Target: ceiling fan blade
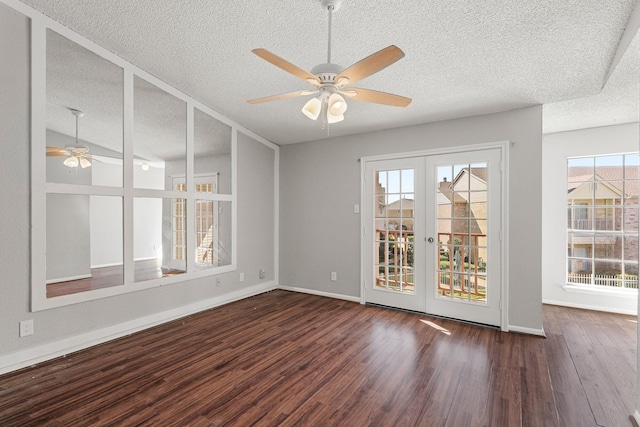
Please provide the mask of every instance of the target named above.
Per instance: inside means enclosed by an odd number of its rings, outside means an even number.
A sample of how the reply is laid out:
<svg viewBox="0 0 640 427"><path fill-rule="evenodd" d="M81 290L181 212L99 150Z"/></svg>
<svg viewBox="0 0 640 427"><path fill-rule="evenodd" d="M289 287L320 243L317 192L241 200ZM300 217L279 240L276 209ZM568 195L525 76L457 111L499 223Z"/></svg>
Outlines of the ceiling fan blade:
<svg viewBox="0 0 640 427"><path fill-rule="evenodd" d="M350 84L365 78L385 68L404 57L404 53L401 49L394 45L391 45L363 59L344 70L337 76L335 80L338 81L342 78L347 78Z"/></svg>
<svg viewBox="0 0 640 427"><path fill-rule="evenodd" d="M49 156L68 156L71 154L68 150L56 147L52 147L48 146L46 148L46 155Z"/></svg>
<svg viewBox="0 0 640 427"><path fill-rule="evenodd" d="M253 104L271 101L282 99L290 98L299 96L310 95L317 93L317 91L305 90L303 91L299 91L282 94L265 97L256 99L248 100L246 103Z"/></svg>
<svg viewBox="0 0 640 427"><path fill-rule="evenodd" d="M368 89L356 88L351 87L340 92L348 97L363 101L393 106L404 107L408 106L413 101L409 98L389 93L372 90Z"/></svg>
<svg viewBox="0 0 640 427"><path fill-rule="evenodd" d="M308 81L309 83L314 82L320 85L320 80L315 76L293 64L266 50L267 49L258 48L251 51L261 58L281 69L301 79Z"/></svg>

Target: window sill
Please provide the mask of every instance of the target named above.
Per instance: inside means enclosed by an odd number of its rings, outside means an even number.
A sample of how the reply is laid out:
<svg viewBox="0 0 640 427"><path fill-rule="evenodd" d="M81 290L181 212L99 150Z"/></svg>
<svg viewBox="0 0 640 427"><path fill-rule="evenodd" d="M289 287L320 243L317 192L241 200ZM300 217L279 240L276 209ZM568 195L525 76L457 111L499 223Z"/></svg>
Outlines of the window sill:
<svg viewBox="0 0 640 427"><path fill-rule="evenodd" d="M580 285L571 284L567 284L562 286L565 291L573 293L578 293L595 295L608 296L620 297L637 298L638 293L638 289L618 288L611 288L599 287Z"/></svg>

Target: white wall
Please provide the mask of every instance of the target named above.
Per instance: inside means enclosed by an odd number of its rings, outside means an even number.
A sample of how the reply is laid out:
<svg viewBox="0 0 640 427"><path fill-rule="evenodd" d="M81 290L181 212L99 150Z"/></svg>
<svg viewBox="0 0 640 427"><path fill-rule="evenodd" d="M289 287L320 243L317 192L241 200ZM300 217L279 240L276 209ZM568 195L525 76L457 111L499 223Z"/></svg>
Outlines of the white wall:
<svg viewBox="0 0 640 427"><path fill-rule="evenodd" d="M162 236L163 226L162 222L163 216L163 207L161 198L134 198L134 216L133 220L134 240L134 260L141 260L161 258L163 245Z"/></svg>
<svg viewBox="0 0 640 427"><path fill-rule="evenodd" d="M30 312L30 161L29 20L4 5L0 4L0 113L0 199L11 203L0 203L0 216L4 223L0 243L0 324L0 373L55 354L61 354L171 318L275 287L275 246L274 181L277 176L275 150L243 135L238 144L238 268L246 273L246 279L240 283L238 271L219 275L221 286L216 286L214 276L37 312ZM18 338L19 320L34 319L35 333L31 336ZM263 279L258 279L258 269L264 266L268 275Z"/></svg>
<svg viewBox="0 0 640 427"><path fill-rule="evenodd" d="M541 106L501 113L460 119L299 144L288 145L281 148L280 223L280 285L352 297L360 297L360 216L353 213L353 205L360 202L360 157L485 143L508 140L514 143L510 150L510 174L508 178L510 204L509 253L509 323L515 330L542 333L541 292L541 159L542 155ZM330 271L337 271L338 281L333 283L330 279Z"/></svg>
<svg viewBox="0 0 640 427"><path fill-rule="evenodd" d="M231 158L229 154L226 155L210 156L199 158L194 165L194 174L198 175L201 174L209 174L213 172L218 173L218 194L231 194Z"/></svg>
<svg viewBox="0 0 640 427"><path fill-rule="evenodd" d="M602 290L579 290L574 287L566 287L567 251L566 241L567 171L567 157L599 155L614 153L637 152L639 136L637 123L565 132L545 135L543 139L543 189L542 244L544 248L542 264L543 302L553 304L632 314L637 314L637 297L633 294Z"/></svg>
<svg viewBox="0 0 640 427"><path fill-rule="evenodd" d="M121 197L109 196L90 196L90 218L91 264L92 268L123 264L123 206ZM92 178L91 185L110 186L118 187L122 185L122 165L94 162L90 169Z"/></svg>

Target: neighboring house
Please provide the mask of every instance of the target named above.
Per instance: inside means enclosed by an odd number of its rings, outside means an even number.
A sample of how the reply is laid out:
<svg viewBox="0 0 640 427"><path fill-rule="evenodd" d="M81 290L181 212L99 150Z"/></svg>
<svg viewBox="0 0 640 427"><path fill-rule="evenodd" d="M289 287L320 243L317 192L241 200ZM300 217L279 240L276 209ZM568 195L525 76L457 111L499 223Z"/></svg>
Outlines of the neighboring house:
<svg viewBox="0 0 640 427"><path fill-rule="evenodd" d="M439 252L439 261L446 261L439 265L440 287L449 289L449 279L448 272L462 271L464 262L467 273L484 275L487 258L486 236L487 232L487 187L485 167L462 168L451 182L446 179L439 183L437 193L438 209L437 213ZM376 222L378 236L377 251L379 255L379 268L377 280L381 282L386 280L399 285L403 281L397 279L398 274L395 270L409 273L413 267L414 211L414 199L399 195L397 199L385 204L386 189L378 182L377 192L378 196ZM486 293L483 286L478 287L478 280L485 281L474 276L472 280L475 294L482 296ZM407 280L412 283L412 275Z"/></svg>
<svg viewBox="0 0 640 427"><path fill-rule="evenodd" d="M567 253L570 258L568 268L570 275L579 275L614 276L622 274L622 261L637 261L638 253L638 166L599 166L593 167L568 167L567 217L569 234ZM638 275L637 264L625 263L624 274Z"/></svg>
<svg viewBox="0 0 640 427"><path fill-rule="evenodd" d="M414 227L414 199L402 198L393 202L386 206L386 215L390 229L399 230L409 230L413 231Z"/></svg>
<svg viewBox="0 0 640 427"><path fill-rule="evenodd" d="M486 261L487 257L486 240L482 238L487 236L487 193L486 168L473 167L462 169L450 183L446 178L439 183L438 194L438 240L441 246L441 253L448 250L443 248L442 245L466 246L470 245L473 249L462 248L462 257L467 263L470 259L475 265L477 261ZM454 247L454 256L458 249Z"/></svg>

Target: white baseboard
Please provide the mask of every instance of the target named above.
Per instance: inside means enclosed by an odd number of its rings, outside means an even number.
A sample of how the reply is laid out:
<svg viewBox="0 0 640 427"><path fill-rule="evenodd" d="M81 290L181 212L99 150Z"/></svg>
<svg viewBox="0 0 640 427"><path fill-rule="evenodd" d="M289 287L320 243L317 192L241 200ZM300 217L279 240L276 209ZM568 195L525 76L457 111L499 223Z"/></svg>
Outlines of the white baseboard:
<svg viewBox="0 0 640 427"><path fill-rule="evenodd" d="M87 348L180 318L235 301L277 289L276 282L267 282L185 306L126 322L40 346L10 354L0 357L0 375Z"/></svg>
<svg viewBox="0 0 640 427"><path fill-rule="evenodd" d="M607 307L596 306L585 304L553 300L543 299L541 303L545 304L575 308L590 310L629 315L638 315L637 309L633 310L618 309Z"/></svg>
<svg viewBox="0 0 640 427"><path fill-rule="evenodd" d="M46 280L46 284L59 283L70 281L85 279L93 277L92 276L92 274L85 274L83 275L79 275L60 278L50 279Z"/></svg>
<svg viewBox="0 0 640 427"><path fill-rule="evenodd" d="M313 290L306 288L295 287L289 286L278 286L278 290L279 289L296 292L309 294L343 300L360 303L360 297L349 296L341 294L332 293L321 291Z"/></svg>
<svg viewBox="0 0 640 427"><path fill-rule="evenodd" d="M546 337L546 333L545 335L544 329L537 329L518 326L513 325L509 325L508 328L508 332L514 332L533 335L539 336Z"/></svg>
<svg viewBox="0 0 640 427"><path fill-rule="evenodd" d="M640 426L640 413L637 409L632 416L632 417L636 424L636 426Z"/></svg>

